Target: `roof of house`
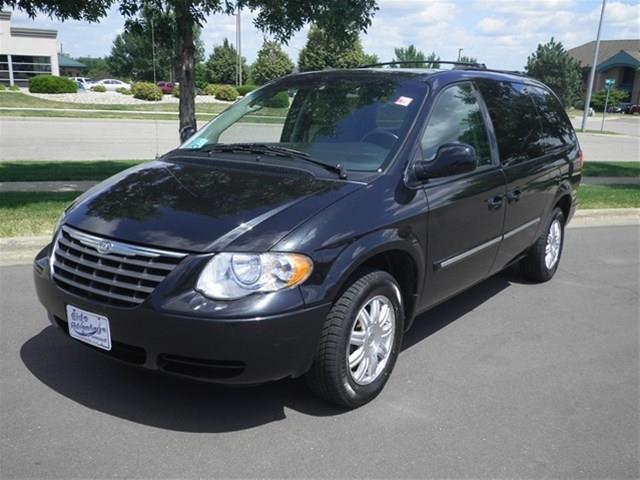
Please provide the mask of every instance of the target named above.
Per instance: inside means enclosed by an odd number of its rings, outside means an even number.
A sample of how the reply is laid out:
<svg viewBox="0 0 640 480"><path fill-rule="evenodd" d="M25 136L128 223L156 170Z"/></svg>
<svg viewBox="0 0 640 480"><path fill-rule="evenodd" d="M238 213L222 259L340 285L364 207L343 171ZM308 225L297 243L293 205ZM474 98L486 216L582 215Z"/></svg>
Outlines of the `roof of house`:
<svg viewBox="0 0 640 480"><path fill-rule="evenodd" d="M640 39L628 39L624 40L601 40L597 61L598 65L620 52L624 51L635 58L640 58ZM568 50L568 53L584 67L588 67L592 64L596 41L592 41Z"/></svg>
<svg viewBox="0 0 640 480"><path fill-rule="evenodd" d="M59 53L58 54L58 62L60 67L73 68L87 68L87 66L86 65L71 58L63 54Z"/></svg>

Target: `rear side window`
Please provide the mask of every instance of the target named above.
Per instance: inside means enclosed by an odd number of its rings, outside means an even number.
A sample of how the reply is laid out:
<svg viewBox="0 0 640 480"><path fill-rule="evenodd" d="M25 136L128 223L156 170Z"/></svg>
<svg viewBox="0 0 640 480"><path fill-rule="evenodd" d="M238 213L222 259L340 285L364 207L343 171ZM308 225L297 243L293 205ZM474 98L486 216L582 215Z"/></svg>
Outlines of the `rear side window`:
<svg viewBox="0 0 640 480"><path fill-rule="evenodd" d="M477 83L487 106L493 125L498 145L501 162L505 164L518 163L544 155L544 149L541 144L542 130L538 113L525 85L516 83L479 80Z"/></svg>
<svg viewBox="0 0 640 480"><path fill-rule="evenodd" d="M531 96L538 110L542 126L543 134L541 138L541 145L546 151L559 147L563 147L573 145L576 141L574 131L565 113L563 108L557 98L547 90L539 87L532 86L528 87Z"/></svg>
<svg viewBox="0 0 640 480"><path fill-rule="evenodd" d="M475 148L478 160L478 165L487 165L491 163L491 155L487 132L475 92L471 84L465 83L449 87L439 95L434 106L421 142L424 161L431 161L435 159L439 147L448 143L462 143L470 145Z"/></svg>

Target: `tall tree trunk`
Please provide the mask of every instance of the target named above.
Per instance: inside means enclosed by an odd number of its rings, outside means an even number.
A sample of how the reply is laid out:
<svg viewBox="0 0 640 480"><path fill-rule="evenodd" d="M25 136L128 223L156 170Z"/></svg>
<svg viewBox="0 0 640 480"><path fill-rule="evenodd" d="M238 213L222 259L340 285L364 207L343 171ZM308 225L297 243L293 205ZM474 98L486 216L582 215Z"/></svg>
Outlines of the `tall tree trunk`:
<svg viewBox="0 0 640 480"><path fill-rule="evenodd" d="M196 51L195 47L193 30L195 26L194 18L191 12L191 0L175 0L175 12L177 31L178 59L180 88L179 109L179 128L190 127L197 128L196 124L195 107L195 55Z"/></svg>

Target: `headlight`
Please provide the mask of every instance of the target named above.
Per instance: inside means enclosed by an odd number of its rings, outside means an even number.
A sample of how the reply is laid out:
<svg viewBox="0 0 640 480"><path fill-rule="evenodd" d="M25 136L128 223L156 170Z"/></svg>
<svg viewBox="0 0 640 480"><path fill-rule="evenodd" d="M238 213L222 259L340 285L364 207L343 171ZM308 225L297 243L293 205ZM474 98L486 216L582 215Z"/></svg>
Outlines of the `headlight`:
<svg viewBox="0 0 640 480"><path fill-rule="evenodd" d="M235 299L243 297L255 292L272 292L293 287L300 284L306 280L312 272L313 264L309 258L301 254L285 253L265 253L261 254L235 253L221 253L214 256L205 267L199 277L195 289L208 297L214 299Z"/></svg>

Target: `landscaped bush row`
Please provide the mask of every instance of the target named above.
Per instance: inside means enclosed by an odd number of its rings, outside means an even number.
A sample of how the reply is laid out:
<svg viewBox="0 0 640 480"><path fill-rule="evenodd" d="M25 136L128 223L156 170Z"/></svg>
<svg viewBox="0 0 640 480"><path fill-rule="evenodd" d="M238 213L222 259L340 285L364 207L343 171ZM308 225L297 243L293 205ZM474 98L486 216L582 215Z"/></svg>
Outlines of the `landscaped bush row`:
<svg viewBox="0 0 640 480"><path fill-rule="evenodd" d="M29 79L29 91L33 93L77 93L77 86L75 82L65 77L46 75L39 75Z"/></svg>
<svg viewBox="0 0 640 480"><path fill-rule="evenodd" d="M95 85L91 87L91 91L103 93L107 92L106 91L106 87L103 85Z"/></svg>
<svg viewBox="0 0 640 480"><path fill-rule="evenodd" d="M257 88L256 85L245 84L237 87L236 88L239 94L239 95L244 96L246 95Z"/></svg>
<svg viewBox="0 0 640 480"><path fill-rule="evenodd" d="M134 98L150 101L159 101L163 99L163 94L160 88L156 85L150 82L138 82L133 84L131 91Z"/></svg>

